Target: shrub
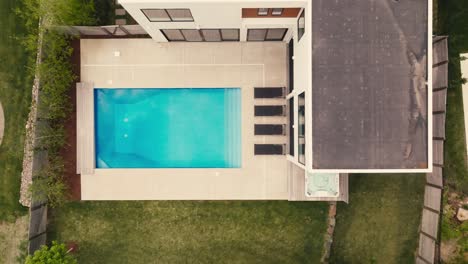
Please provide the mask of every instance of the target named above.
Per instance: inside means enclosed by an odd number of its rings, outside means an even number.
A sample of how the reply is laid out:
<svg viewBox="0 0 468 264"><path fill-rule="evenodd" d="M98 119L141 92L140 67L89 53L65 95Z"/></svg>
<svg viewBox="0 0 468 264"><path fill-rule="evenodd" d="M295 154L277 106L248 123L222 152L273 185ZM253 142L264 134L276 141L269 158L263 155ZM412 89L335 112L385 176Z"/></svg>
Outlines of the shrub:
<svg viewBox="0 0 468 264"><path fill-rule="evenodd" d="M44 263L51 264L77 264L77 261L75 257L71 255L67 251L65 244L54 241L50 247L46 246L42 246L41 249L36 251L33 256L28 256L25 263L28 264L46 264Z"/></svg>
<svg viewBox="0 0 468 264"><path fill-rule="evenodd" d="M66 144L66 134L64 128L64 123L71 113L69 90L76 78L73 72L70 60L73 50L70 45L71 37L54 30L56 26L77 25L93 25L96 21L94 14L94 0L23 0L23 6L15 11L25 20L25 24L31 29L32 34L24 37L23 42L25 48L32 51L37 49L38 36L42 36L42 54L41 63L32 71L40 76L40 97L37 107L39 119L36 128L36 150L47 152L46 164L40 171L35 173L33 182L30 191L35 200L48 201L49 206L54 207L62 205L67 200L67 185L64 180L64 161L60 158L60 152ZM41 27L37 28L39 22Z"/></svg>
<svg viewBox="0 0 468 264"><path fill-rule="evenodd" d="M63 205L67 201L68 195L68 188L63 178L64 168L64 163L61 157L57 156L51 156L49 159L48 164L46 165L34 175L35 177L32 185L31 186L31 192L36 201L46 201L50 207L57 207Z"/></svg>

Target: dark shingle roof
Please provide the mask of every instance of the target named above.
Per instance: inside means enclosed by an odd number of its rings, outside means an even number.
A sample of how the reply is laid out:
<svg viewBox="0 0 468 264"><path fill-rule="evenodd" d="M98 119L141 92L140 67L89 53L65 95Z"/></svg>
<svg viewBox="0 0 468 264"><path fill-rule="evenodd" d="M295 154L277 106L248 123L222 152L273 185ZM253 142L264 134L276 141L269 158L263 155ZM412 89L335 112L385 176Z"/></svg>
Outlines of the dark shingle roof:
<svg viewBox="0 0 468 264"><path fill-rule="evenodd" d="M427 168L427 131L427 89L425 85L426 77L427 35L427 0L359 0L313 0L312 31L313 42L312 69L313 165L314 169L388 169Z"/></svg>

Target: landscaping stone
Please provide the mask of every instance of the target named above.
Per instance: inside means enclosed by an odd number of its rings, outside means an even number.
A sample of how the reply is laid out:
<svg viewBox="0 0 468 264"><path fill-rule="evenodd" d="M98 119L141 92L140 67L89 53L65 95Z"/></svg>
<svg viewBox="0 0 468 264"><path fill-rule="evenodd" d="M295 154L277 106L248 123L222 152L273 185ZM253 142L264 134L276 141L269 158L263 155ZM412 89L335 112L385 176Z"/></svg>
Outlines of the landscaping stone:
<svg viewBox="0 0 468 264"><path fill-rule="evenodd" d="M464 221L468 220L468 210L461 208L460 209L459 207L458 212L456 216L458 220L463 222Z"/></svg>
<svg viewBox="0 0 468 264"><path fill-rule="evenodd" d="M37 119L37 104L39 96L39 84L40 82L38 73L36 72L33 84L32 91L32 101L30 111L27 122L26 127L26 132L24 148L23 164L23 168L21 176L20 198L19 202L24 206L29 207L31 206L31 196L29 190L29 188L32 183L34 155L35 135L35 127ZM41 63L42 53L42 41L43 35L39 33L38 42L38 50L36 60L36 65L39 65ZM42 25L38 26L42 28ZM38 32L41 32L40 28Z"/></svg>

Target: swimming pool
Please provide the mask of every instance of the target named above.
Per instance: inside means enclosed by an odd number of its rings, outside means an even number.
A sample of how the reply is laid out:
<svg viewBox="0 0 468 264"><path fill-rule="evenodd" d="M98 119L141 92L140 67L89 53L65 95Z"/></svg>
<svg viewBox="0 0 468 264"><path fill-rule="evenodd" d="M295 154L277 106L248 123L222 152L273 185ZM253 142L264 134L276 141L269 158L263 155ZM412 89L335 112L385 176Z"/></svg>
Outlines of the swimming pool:
<svg viewBox="0 0 468 264"><path fill-rule="evenodd" d="M239 88L179 88L131 89L95 89L95 132L96 168L239 168L241 164L241 94Z"/></svg>

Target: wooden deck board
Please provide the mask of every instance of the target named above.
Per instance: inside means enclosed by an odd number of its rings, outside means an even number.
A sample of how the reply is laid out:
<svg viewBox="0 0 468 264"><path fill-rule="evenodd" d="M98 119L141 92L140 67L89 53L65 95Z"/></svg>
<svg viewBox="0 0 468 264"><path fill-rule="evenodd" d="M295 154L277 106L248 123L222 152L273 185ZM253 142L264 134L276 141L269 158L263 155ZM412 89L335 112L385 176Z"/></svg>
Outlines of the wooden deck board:
<svg viewBox="0 0 468 264"><path fill-rule="evenodd" d="M423 257L426 260L431 262L429 263L434 263L435 253L435 241L429 237L423 234L420 234L419 244L419 248L418 252L419 256Z"/></svg>
<svg viewBox="0 0 468 264"><path fill-rule="evenodd" d="M443 182L442 177L442 169L443 168L434 166L433 168L433 172L426 175L426 179L427 183L437 186L442 187Z"/></svg>
<svg viewBox="0 0 468 264"><path fill-rule="evenodd" d="M435 89L448 86L448 78L447 74L448 68L448 64L442 64L432 69L433 73L433 89Z"/></svg>
<svg viewBox="0 0 468 264"><path fill-rule="evenodd" d="M440 212L441 208L441 189L434 187L426 185L425 189L425 193L424 204L425 206L434 210Z"/></svg>
<svg viewBox="0 0 468 264"><path fill-rule="evenodd" d="M433 163L439 165L443 166L444 162L444 141L442 140L433 140Z"/></svg>
<svg viewBox="0 0 468 264"><path fill-rule="evenodd" d="M435 44L433 44L433 65L443 62L448 60L448 44L446 39L445 40L441 40L442 38L446 38L445 37L439 37L439 39L434 39Z"/></svg>
<svg viewBox="0 0 468 264"><path fill-rule="evenodd" d="M433 92L433 112L445 112L446 110L447 91L447 89L443 89L435 92Z"/></svg>
<svg viewBox="0 0 468 264"><path fill-rule="evenodd" d="M445 139L445 114L441 113L443 114L434 114L433 117L433 137L444 139Z"/></svg>
<svg viewBox="0 0 468 264"><path fill-rule="evenodd" d="M423 209L422 221L421 230L422 231L434 238L437 238L437 234L439 219L439 214L438 214L427 209Z"/></svg>

